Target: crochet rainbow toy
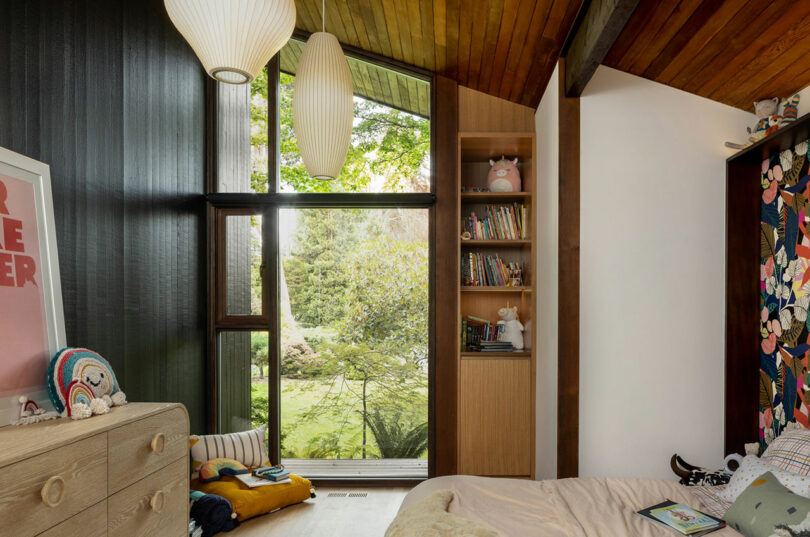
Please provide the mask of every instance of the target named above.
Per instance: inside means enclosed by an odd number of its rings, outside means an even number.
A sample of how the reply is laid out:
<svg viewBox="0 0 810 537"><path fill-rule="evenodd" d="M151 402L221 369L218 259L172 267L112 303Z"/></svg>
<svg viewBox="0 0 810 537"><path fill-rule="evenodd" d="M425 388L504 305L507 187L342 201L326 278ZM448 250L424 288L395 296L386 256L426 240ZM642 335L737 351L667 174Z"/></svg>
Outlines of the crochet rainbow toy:
<svg viewBox="0 0 810 537"><path fill-rule="evenodd" d="M199 480L203 483L219 480L221 475L233 476L248 473L248 468L242 464L235 460L226 458L217 458L208 461L201 466L199 473Z"/></svg>
<svg viewBox="0 0 810 537"><path fill-rule="evenodd" d="M82 348L63 348L51 359L47 374L47 386L49 397L55 409L64 417L80 419L109 412L110 407L126 404L125 394L120 390L113 370L105 359L93 351Z"/></svg>

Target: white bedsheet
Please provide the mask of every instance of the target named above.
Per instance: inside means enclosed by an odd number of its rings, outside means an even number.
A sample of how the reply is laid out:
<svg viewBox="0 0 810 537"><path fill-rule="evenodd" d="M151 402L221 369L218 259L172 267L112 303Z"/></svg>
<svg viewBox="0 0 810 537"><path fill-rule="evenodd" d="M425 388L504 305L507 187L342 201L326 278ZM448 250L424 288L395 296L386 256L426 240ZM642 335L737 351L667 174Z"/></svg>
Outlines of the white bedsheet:
<svg viewBox="0 0 810 537"><path fill-rule="evenodd" d="M455 497L448 508L449 512L474 520L494 529L504 537L580 537L584 536L615 537L623 536L654 537L671 537L676 534L641 518L636 511L669 499L700 509L699 501L684 487L673 481L660 480L584 478L541 481L465 476L448 476L431 479L418 485L404 499L400 510L436 490L447 489L454 491ZM712 533L712 537L739 537L739 533L729 528Z"/></svg>

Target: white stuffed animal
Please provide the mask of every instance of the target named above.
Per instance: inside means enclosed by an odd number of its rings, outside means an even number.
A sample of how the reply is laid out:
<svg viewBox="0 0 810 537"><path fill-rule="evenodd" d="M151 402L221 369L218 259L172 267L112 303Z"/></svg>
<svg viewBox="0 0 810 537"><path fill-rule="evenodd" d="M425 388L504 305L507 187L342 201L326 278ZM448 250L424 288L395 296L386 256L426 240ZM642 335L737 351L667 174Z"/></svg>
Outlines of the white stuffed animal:
<svg viewBox="0 0 810 537"><path fill-rule="evenodd" d="M517 306L511 307L506 306L498 310L498 314L501 319L497 324L504 326L504 341L511 342L515 350L522 350L524 347L524 341L522 333L525 327L519 321L517 312L518 310Z"/></svg>

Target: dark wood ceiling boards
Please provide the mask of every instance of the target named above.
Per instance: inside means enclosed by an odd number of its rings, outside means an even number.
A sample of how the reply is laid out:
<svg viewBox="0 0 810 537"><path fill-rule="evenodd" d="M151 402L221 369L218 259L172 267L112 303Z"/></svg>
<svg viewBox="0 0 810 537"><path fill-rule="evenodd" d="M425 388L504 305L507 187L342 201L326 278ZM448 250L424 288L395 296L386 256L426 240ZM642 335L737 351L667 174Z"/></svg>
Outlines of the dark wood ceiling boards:
<svg viewBox="0 0 810 537"><path fill-rule="evenodd" d="M556 63L560 50L581 5L581 0L327 0L326 5L326 30L336 35L341 43L432 71L456 80L461 85L531 107L537 106ZM298 29L308 32L321 31L321 0L296 0Z"/></svg>
<svg viewBox="0 0 810 537"><path fill-rule="evenodd" d="M788 96L810 84L810 1L784 0L642 0L605 60L608 66L743 109L752 111L752 102L763 98Z"/></svg>

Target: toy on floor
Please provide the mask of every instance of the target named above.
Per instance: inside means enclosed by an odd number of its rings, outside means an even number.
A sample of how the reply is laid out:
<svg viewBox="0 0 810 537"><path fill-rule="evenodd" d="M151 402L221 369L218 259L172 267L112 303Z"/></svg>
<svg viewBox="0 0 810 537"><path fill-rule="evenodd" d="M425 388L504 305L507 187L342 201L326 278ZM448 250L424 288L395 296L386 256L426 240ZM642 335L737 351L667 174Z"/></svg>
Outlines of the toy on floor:
<svg viewBox="0 0 810 537"><path fill-rule="evenodd" d="M201 482L206 483L219 480L221 476L227 475L232 476L249 473L249 469L247 467L235 460L226 458L216 458L206 462L200 467L199 474L199 478Z"/></svg>
<svg viewBox="0 0 810 537"><path fill-rule="evenodd" d="M55 409L64 417L79 419L109 412L111 406L118 406L126 404L126 397L119 387L114 373L108 362L98 354L85 348L63 348L51 359L47 374L47 386L49 397Z"/></svg>
<svg viewBox="0 0 810 537"><path fill-rule="evenodd" d="M504 326L504 333L503 340L511 342L515 350L522 350L524 347L524 339L522 334L524 327L520 322L518 318L518 310L517 306L511 307L507 306L498 310L498 314L501 319L496 323Z"/></svg>
<svg viewBox="0 0 810 537"><path fill-rule="evenodd" d="M505 159L502 155L502 158L496 162L492 160L488 161L491 167L487 179L487 185L490 192L519 192L521 189L521 178L520 173L517 167L518 161L517 157L512 161Z"/></svg>
<svg viewBox="0 0 810 537"><path fill-rule="evenodd" d="M235 528L239 523L236 512L233 509L230 502L223 497L194 490L190 490L190 516L202 529L202 537L210 537L221 532L229 532Z"/></svg>
<svg viewBox="0 0 810 537"><path fill-rule="evenodd" d="M36 401L25 396L20 396L19 400L20 404L20 410L19 419L11 421L11 425L26 425L52 419L59 418L59 413L52 411L46 412L44 409L40 408Z"/></svg>

